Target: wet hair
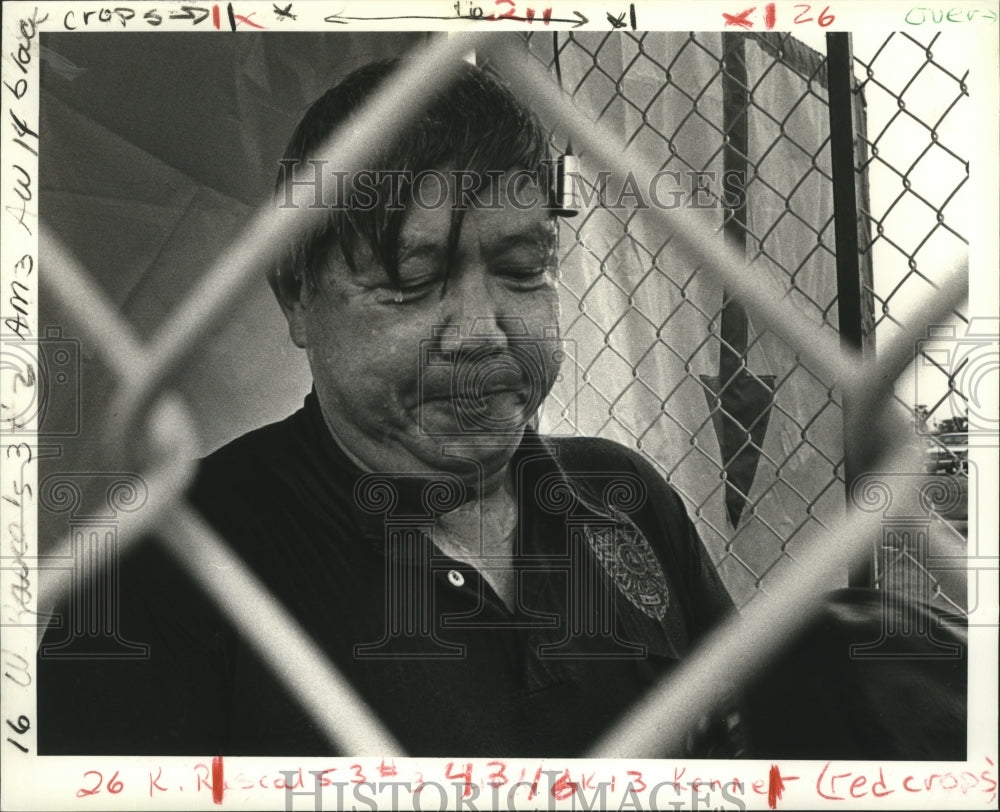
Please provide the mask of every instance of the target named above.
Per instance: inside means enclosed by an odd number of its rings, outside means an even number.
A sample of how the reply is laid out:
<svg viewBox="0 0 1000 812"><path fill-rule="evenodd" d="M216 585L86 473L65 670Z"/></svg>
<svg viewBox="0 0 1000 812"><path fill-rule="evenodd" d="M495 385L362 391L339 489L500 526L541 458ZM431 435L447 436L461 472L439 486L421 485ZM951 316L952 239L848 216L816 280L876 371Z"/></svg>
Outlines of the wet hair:
<svg viewBox="0 0 1000 812"><path fill-rule="evenodd" d="M411 122L387 150L370 155L365 170L418 173L430 170L458 170L476 173L482 187L487 172L505 172L518 169L537 174L539 185L552 200L552 180L548 134L534 113L517 101L509 89L488 69L461 62L456 80L433 96L415 121ZM315 291L322 275L330 266L331 251L338 250L351 271L356 271L355 251L364 243L398 286L398 243L401 226L412 191L403 176L396 197L400 206L385 206L391 198L387 184L376 184L378 205L357 205L357 190L349 191L346 205L331 206L327 216L283 248L277 264L268 273L269 284L281 303L297 300L304 284L307 291ZM357 69L313 103L299 123L287 147L276 185L277 202L284 200L289 164L301 163L313 156L335 129L351 120L401 64L398 58L374 62ZM448 272L461 226L463 210L454 207L448 245ZM333 174L329 170L323 179L333 184Z"/></svg>

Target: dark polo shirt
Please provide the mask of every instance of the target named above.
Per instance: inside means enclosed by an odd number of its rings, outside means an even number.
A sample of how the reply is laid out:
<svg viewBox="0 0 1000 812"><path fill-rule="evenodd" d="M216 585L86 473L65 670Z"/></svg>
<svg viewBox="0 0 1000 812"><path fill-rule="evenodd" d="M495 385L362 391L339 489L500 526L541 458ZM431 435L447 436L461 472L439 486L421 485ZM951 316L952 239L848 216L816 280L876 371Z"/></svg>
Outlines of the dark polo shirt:
<svg viewBox="0 0 1000 812"><path fill-rule="evenodd" d="M623 711L674 665L733 606L676 494L641 456L605 439L542 438L528 430L512 461L520 511L514 557L518 588L516 608L510 611L475 569L436 551L430 530L436 515L462 501L458 479L366 475L349 461L327 430L314 393L294 416L238 438L203 461L188 498L356 688L362 699L413 755L579 756ZM39 682L40 750L44 753L320 755L335 751L267 667L172 556L150 538L120 562L120 637L150 645L147 660L81 660L41 657ZM675 756L732 758L740 746L721 718L703 738ZM66 638L69 623L48 631L48 645ZM270 641L271 653L281 658L288 641ZM248 599L247 614L267 611Z"/></svg>

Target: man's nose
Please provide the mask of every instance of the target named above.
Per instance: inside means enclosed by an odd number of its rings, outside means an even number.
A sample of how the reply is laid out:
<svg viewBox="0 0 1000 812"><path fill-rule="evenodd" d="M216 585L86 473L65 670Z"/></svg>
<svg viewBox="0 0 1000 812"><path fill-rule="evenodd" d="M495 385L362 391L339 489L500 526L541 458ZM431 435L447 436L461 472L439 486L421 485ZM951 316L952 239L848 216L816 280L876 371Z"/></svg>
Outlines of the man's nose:
<svg viewBox="0 0 1000 812"><path fill-rule="evenodd" d="M459 278L450 280L445 296L445 316L448 329L441 332L442 349L455 351L488 345L501 349L508 346L510 339L524 332L525 328L522 320L509 313L505 305L506 299L495 285L491 285L484 272L477 270L461 274Z"/></svg>

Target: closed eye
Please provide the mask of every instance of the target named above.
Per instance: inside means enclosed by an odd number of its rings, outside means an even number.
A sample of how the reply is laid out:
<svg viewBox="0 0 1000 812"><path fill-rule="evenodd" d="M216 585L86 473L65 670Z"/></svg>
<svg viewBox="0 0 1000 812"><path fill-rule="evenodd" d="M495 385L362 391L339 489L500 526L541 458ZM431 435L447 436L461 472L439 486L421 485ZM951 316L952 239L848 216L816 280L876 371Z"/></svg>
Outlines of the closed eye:
<svg viewBox="0 0 1000 812"><path fill-rule="evenodd" d="M398 305L419 302L441 288L442 280L438 275L417 280L407 281L398 286L390 285L382 286L376 289L377 299L381 304Z"/></svg>
<svg viewBox="0 0 1000 812"><path fill-rule="evenodd" d="M518 289L525 290L533 290L548 284L548 273L552 267L546 264L535 263L528 265L506 265L495 269L494 273L502 277Z"/></svg>

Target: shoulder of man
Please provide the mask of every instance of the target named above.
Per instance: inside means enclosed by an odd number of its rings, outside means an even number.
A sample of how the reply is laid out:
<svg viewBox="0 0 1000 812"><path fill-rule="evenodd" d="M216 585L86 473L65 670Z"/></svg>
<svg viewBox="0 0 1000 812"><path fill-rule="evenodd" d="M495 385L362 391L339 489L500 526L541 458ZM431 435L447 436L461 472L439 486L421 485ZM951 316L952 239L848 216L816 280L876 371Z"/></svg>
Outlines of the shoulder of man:
<svg viewBox="0 0 1000 812"><path fill-rule="evenodd" d="M570 480L591 480L594 487L618 484L624 487L631 484L640 490L631 500L626 493L607 495L619 496L628 503L635 502L635 510L626 512L652 511L660 523L674 524L697 537L681 497L642 453L611 440L594 437L544 437L545 441L562 470Z"/></svg>
<svg viewBox="0 0 1000 812"><path fill-rule="evenodd" d="M671 581L684 597L682 603L689 628L695 637L705 632L733 609L733 604L688 514L682 498L643 454L611 440L591 437L555 438L546 436L545 440L568 480L579 489L589 491L591 499L612 498L634 503L634 508L624 510L646 538ZM619 494L601 493L602 486L622 489ZM639 490L634 497L628 492L631 487Z"/></svg>
<svg viewBox="0 0 1000 812"><path fill-rule="evenodd" d="M568 473L607 474L625 473L637 475L653 484L671 490L665 481L641 453L618 442L604 438L583 436L563 437L543 436L542 440L553 454L562 469Z"/></svg>
<svg viewBox="0 0 1000 812"><path fill-rule="evenodd" d="M199 486L208 484L211 475L225 473L240 477L248 473L247 466L263 465L280 467L294 449L298 418L300 413L296 412L284 419L252 430L226 443L201 459L195 481Z"/></svg>
<svg viewBox="0 0 1000 812"><path fill-rule="evenodd" d="M288 499L295 478L301 475L301 469L310 467L310 451L302 430L301 410L283 420L260 427L238 437L199 460L195 476L187 491L187 499L214 523L230 514L260 514Z"/></svg>

